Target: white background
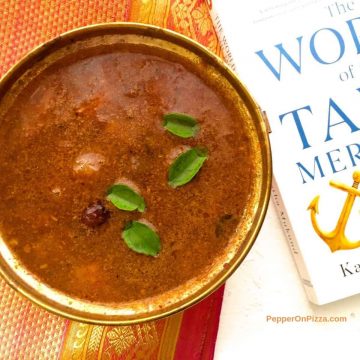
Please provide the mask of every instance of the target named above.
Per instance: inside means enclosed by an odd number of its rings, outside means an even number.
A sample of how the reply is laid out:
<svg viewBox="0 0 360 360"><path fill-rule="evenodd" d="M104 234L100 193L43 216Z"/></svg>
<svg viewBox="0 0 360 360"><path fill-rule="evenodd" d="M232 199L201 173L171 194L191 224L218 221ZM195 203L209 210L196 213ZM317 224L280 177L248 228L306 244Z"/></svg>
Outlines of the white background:
<svg viewBox="0 0 360 360"><path fill-rule="evenodd" d="M355 296L323 306L314 305L308 302L273 204L271 203L263 226L259 236L249 254L239 268L228 281L226 285L215 356L215 360L242 359L274 359L278 360L317 359L335 360L347 359L351 360L360 359L360 295ZM347 316L347 323L311 323L292 322L281 324L277 324L266 320L267 315L274 316Z"/></svg>
<svg viewBox="0 0 360 360"><path fill-rule="evenodd" d="M248 359L305 360L321 359L332 360L360 360L360 295L355 296L322 306L313 305L307 299L285 237L273 204L271 204L260 234L249 254L234 275L228 280L225 291L215 355L216 360ZM221 17L223 26L229 45L236 60L238 69L252 69L246 62L246 49L251 48L254 38L259 38L260 45L265 42L266 31L251 32L243 33L242 29L249 29L249 22L254 16L252 9L261 3L267 8L276 3L286 4L286 8L295 7L299 4L310 3L321 13L322 6L336 3L329 0L258 0L246 3L233 0L212 0L215 10ZM347 323L296 322L276 323L267 320L267 316L281 317L310 316L325 317L347 316ZM320 22L317 16L310 17L311 11L307 10L306 16L288 19L296 22L300 29L298 34L303 34L300 30L306 27L307 23ZM277 22L279 28L273 27L274 32L278 31L278 38L283 39L290 35L285 31L286 27ZM240 75L252 85L251 72L246 70ZM354 0L359 17L360 1ZM322 261L314 255L314 259L321 268ZM280 16L273 21L287 20ZM348 15L342 15L341 19L345 20ZM360 282L360 273L355 281ZM345 5L348 1L337 1ZM333 208L335 217L339 213ZM355 55L355 60L359 59L359 55ZM360 264L360 258L354 262ZM263 86L261 81L259 88Z"/></svg>

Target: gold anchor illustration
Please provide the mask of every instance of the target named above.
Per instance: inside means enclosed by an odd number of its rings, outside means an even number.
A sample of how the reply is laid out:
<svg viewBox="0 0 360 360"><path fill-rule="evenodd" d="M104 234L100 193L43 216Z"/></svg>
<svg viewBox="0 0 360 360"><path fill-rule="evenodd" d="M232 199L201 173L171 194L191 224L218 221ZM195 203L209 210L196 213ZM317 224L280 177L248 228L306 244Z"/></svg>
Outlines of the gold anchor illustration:
<svg viewBox="0 0 360 360"><path fill-rule="evenodd" d="M345 231L356 197L360 197L360 190L358 190L360 181L360 170L356 170L353 174L353 178L354 182L352 187L344 184L333 181L330 181L330 185L335 188L344 191L348 193L346 200L336 226L334 230L330 232L323 232L320 228L317 222L316 216L319 212L318 205L320 196L317 196L313 199L308 208L311 212L311 219L314 230L324 241L329 247L332 252L339 250L348 250L360 247L360 240L356 241L349 241L345 235Z"/></svg>

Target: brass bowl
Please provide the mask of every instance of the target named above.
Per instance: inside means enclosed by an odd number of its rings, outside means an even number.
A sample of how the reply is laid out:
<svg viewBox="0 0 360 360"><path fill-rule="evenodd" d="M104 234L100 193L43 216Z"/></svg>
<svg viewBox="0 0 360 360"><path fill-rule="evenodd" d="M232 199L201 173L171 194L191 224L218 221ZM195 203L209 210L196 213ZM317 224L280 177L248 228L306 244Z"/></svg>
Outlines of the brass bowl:
<svg viewBox="0 0 360 360"><path fill-rule="evenodd" d="M235 105L241 119L249 134L254 160L254 174L249 200L236 232L229 242L223 253L218 256L212 265L194 278L176 288L151 298L131 302L115 304L105 304L90 302L71 297L52 288L43 283L35 276L27 271L25 267L16 259L0 234L0 273L10 286L37 304L52 312L74 320L97 324L125 325L158 319L183 310L201 300L213 292L231 275L244 259L254 242L260 229L266 212L269 199L271 182L271 154L266 125L261 111L244 86L226 64L219 58L197 43L182 35L158 27L133 23L108 23L85 27L68 32L36 48L9 70L0 82L0 109L15 97L19 83L25 78L41 71L60 57L83 46L91 47L97 44L112 46L116 44L138 44L175 54L199 68L209 82L222 91Z"/></svg>

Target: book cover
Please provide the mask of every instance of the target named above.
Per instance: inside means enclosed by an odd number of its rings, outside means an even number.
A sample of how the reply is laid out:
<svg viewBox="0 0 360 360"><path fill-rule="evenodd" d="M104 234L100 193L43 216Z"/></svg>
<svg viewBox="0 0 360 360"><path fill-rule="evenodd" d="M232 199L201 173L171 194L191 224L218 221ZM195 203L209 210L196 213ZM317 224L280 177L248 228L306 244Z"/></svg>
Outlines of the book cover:
<svg viewBox="0 0 360 360"><path fill-rule="evenodd" d="M255 0L251 2L241 2L214 0L209 2L214 23L228 61L260 106L267 114L271 130L270 139L272 148L274 181L273 196L292 252L309 299L316 304L325 304L360 292L360 62L360 1L298 0Z"/></svg>

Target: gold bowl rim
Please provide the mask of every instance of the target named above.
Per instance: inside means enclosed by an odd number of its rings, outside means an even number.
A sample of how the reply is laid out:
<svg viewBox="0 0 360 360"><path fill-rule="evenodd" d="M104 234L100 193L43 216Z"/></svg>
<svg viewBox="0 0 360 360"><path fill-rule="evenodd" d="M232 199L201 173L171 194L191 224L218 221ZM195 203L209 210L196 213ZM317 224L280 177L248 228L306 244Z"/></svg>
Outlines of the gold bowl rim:
<svg viewBox="0 0 360 360"><path fill-rule="evenodd" d="M64 33L55 38L36 47L10 68L0 80L0 96L7 91L6 86L11 87L11 82L18 72L22 72L28 64L52 50L60 40L69 39L90 34L94 31L101 31L121 29L127 29L141 33L155 35L162 39L179 44L204 57L225 76L228 82L235 88L236 92L245 96L247 102L257 129L257 134L259 138L263 163L262 173L261 194L259 200L259 205L253 217L249 235L245 244L234 257L234 261L225 269L216 278L209 286L205 286L203 291L199 291L178 305L167 308L152 314L144 315L140 318L133 317L125 318L107 318L106 314L102 317L92 317L90 312L71 311L71 307L63 308L55 302L42 297L40 291L35 291L10 271L0 253L0 274L10 286L39 306L51 312L76 321L102 325L128 325L162 318L183 310L199 302L220 287L226 280L239 266L247 255L255 241L263 223L267 211L271 190L272 168L271 151L266 124L261 110L248 91L229 66L221 59L201 44L177 32L156 26L131 22L114 22L110 23L103 23L77 28Z"/></svg>

